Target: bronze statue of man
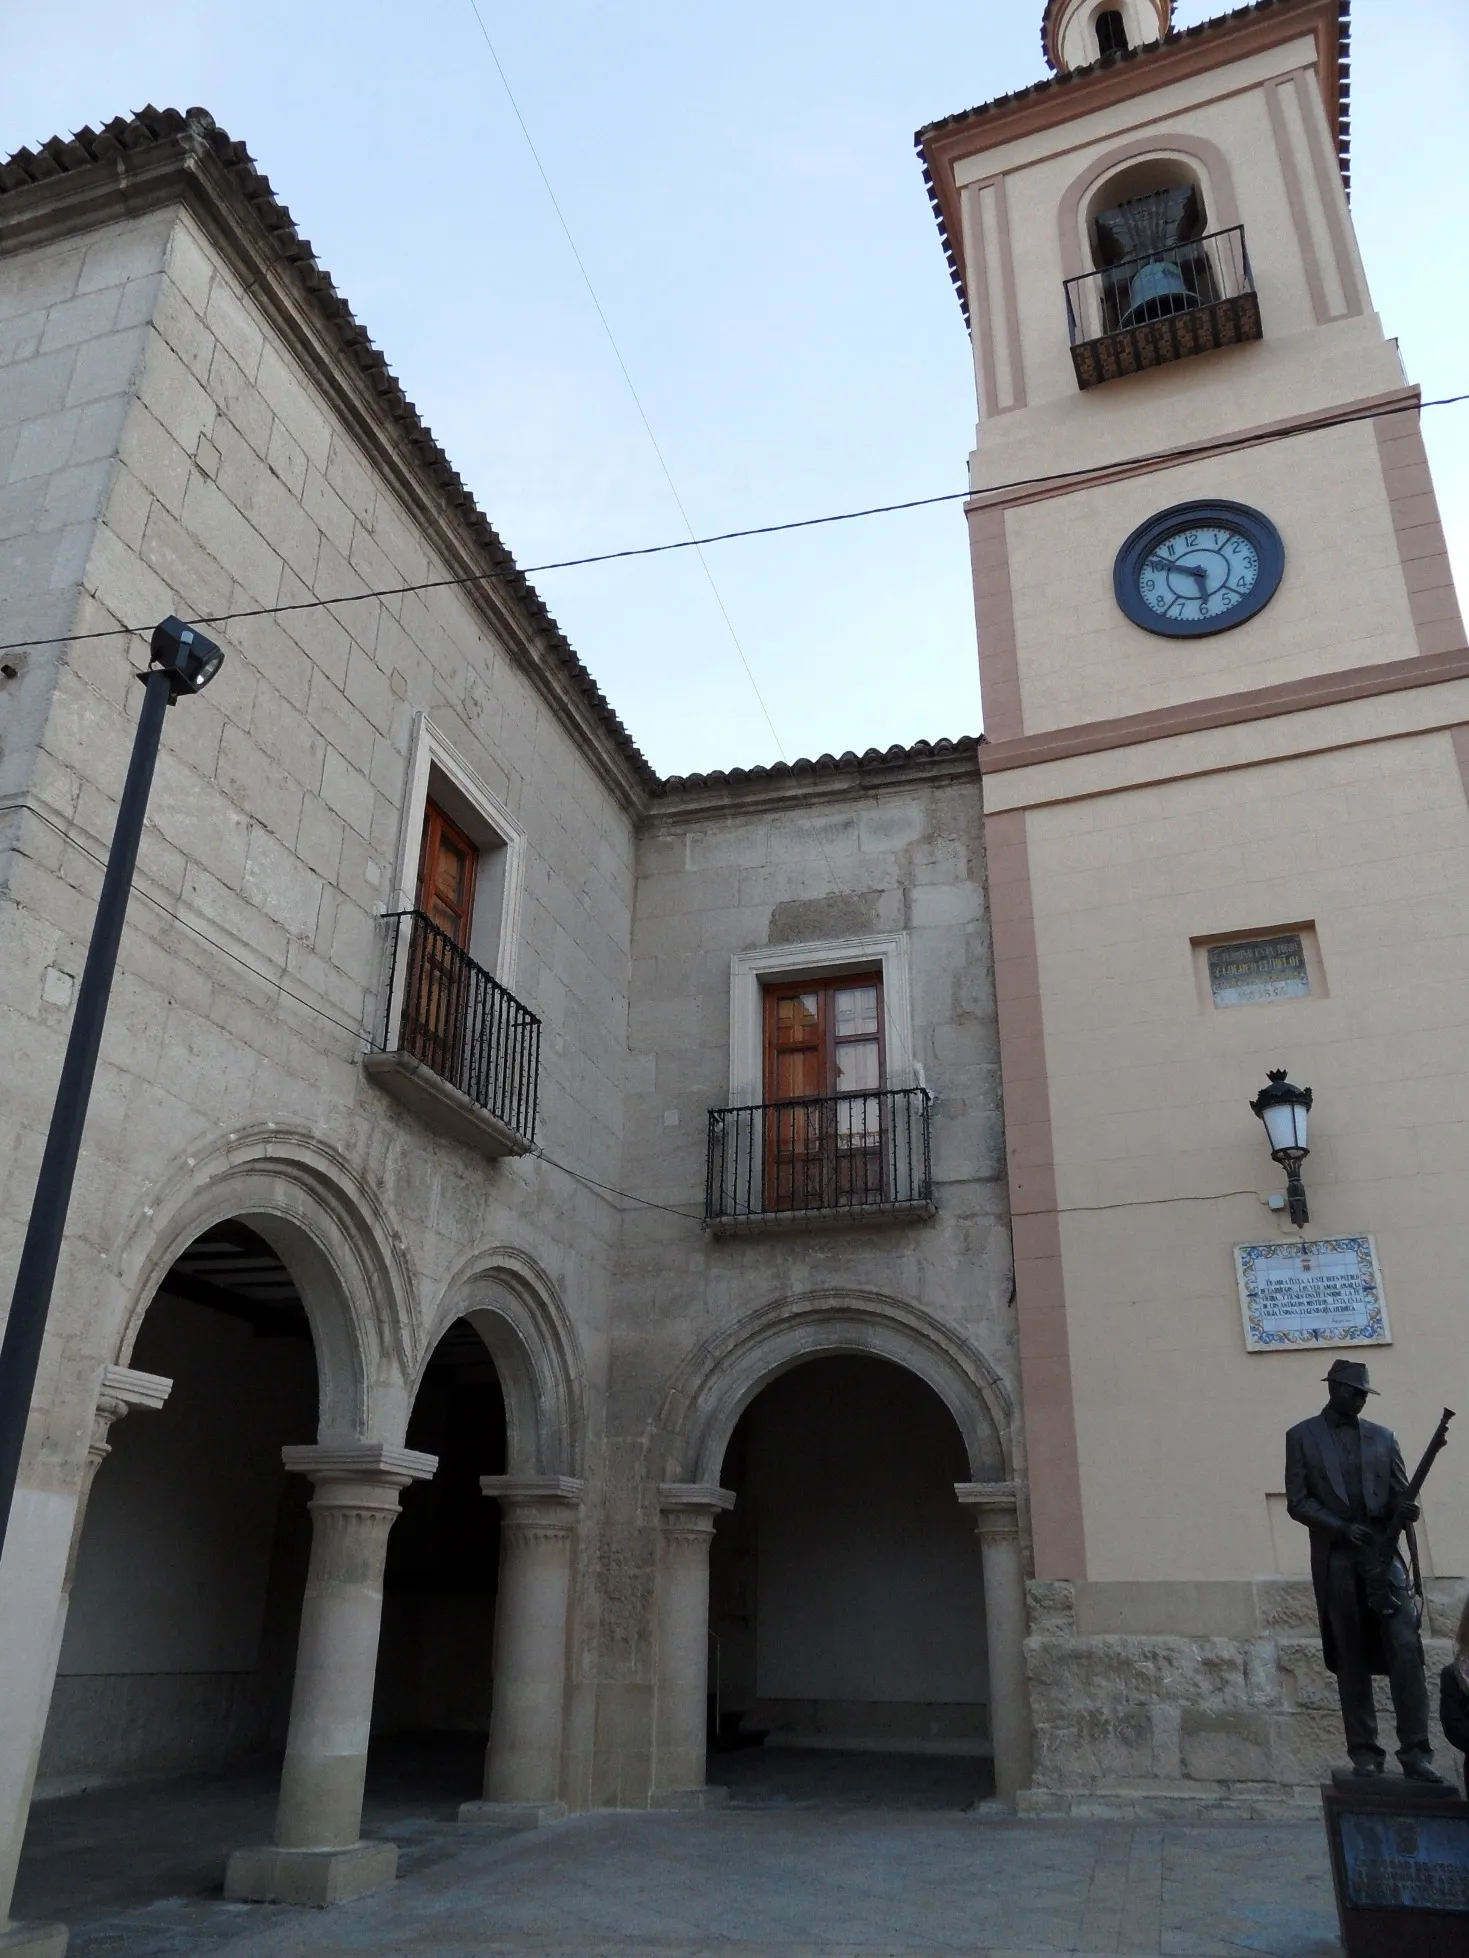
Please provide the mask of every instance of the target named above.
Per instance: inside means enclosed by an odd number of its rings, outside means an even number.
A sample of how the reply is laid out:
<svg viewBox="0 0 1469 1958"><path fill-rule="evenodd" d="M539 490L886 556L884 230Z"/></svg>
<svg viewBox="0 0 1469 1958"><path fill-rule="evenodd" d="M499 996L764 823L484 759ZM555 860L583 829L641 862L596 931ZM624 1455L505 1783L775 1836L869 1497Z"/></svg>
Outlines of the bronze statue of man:
<svg viewBox="0 0 1469 1958"><path fill-rule="evenodd" d="M1289 1515L1310 1530L1312 1574L1326 1665L1336 1676L1348 1751L1357 1776L1381 1775L1386 1757L1378 1741L1372 1675L1385 1674L1390 1682L1403 1775L1416 1781L1446 1786L1432 1765L1428 1704L1417 1605L1401 1560L1395 1556L1385 1575L1378 1569L1372 1589L1377 1610L1369 1600L1369 1565L1377 1540L1372 1525L1382 1525L1396 1508L1403 1523L1417 1521L1417 1504L1401 1505L1409 1480L1393 1431L1359 1418L1371 1389L1365 1364L1338 1358L1328 1371L1329 1401L1322 1413L1292 1427L1287 1435L1285 1488Z"/></svg>

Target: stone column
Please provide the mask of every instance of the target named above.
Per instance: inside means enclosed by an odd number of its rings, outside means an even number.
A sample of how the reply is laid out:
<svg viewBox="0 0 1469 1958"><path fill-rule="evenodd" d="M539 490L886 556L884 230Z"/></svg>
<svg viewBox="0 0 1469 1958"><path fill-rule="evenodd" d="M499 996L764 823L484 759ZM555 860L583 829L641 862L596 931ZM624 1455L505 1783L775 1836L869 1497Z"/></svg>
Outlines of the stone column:
<svg viewBox="0 0 1469 1958"><path fill-rule="evenodd" d="M0 1646L11 1658L0 1674L0 1952L11 1958L61 1958L68 1940L64 1924L15 1924L8 1915L64 1632L87 1507L96 1472L110 1451L110 1426L133 1408L160 1409L171 1391L171 1379L109 1364L104 1371L81 1483L73 1503L60 1493L18 1488L0 1576Z"/></svg>
<svg viewBox="0 0 1469 1958"><path fill-rule="evenodd" d="M502 1522L494 1639L492 1711L483 1800L462 1804L458 1819L483 1826L536 1826L566 1815L560 1789L571 1572L583 1482L563 1476L519 1477L505 1475L480 1478L482 1492L499 1500Z"/></svg>
<svg viewBox="0 0 1469 1958"><path fill-rule="evenodd" d="M1028 1787L1032 1776L1032 1732L1024 1650L1027 1621L1016 1490L1013 1484L955 1484L960 1503L974 1512L980 1541L985 1602L991 1733L994 1755L997 1798L1013 1809L1018 1792Z"/></svg>
<svg viewBox="0 0 1469 1958"><path fill-rule="evenodd" d="M724 1800L727 1791L706 1787L709 1602L709 1553L717 1513L732 1507L736 1496L715 1485L659 1485L660 1539L657 1579L657 1646L652 1807L697 1808Z"/></svg>
<svg viewBox="0 0 1469 1958"><path fill-rule="evenodd" d="M230 1899L316 1905L346 1901L393 1880L398 1851L392 1843L361 1840L360 1824L382 1608L382 1581L389 1532L398 1513L400 1491L412 1481L433 1476L436 1457L375 1442L286 1447L282 1452L287 1469L309 1476L314 1485L312 1539L274 1844L234 1852L226 1869L225 1894Z"/></svg>

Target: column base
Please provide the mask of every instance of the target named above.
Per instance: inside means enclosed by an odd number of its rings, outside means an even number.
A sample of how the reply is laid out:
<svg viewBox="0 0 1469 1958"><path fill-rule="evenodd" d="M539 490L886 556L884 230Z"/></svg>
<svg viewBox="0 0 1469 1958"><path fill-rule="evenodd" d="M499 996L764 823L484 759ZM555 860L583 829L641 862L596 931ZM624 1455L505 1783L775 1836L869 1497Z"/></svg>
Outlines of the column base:
<svg viewBox="0 0 1469 1958"><path fill-rule="evenodd" d="M724 1806L729 1801L729 1789L723 1785L711 1784L699 1788L681 1789L665 1789L655 1788L650 1791L648 1805L650 1809L665 1810L705 1810Z"/></svg>
<svg viewBox="0 0 1469 1958"><path fill-rule="evenodd" d="M461 1824L479 1827L497 1827L521 1829L537 1828L564 1819L568 1812L567 1805L560 1801L529 1803L485 1800L465 1802L459 1808L458 1819Z"/></svg>
<svg viewBox="0 0 1469 1958"><path fill-rule="evenodd" d="M223 1893L231 1901L267 1902L318 1907L349 1901L391 1883L397 1874L398 1849L393 1843L361 1841L344 1849L288 1849L270 1845L236 1851L229 1857Z"/></svg>
<svg viewBox="0 0 1469 1958"><path fill-rule="evenodd" d="M0 1928L0 1953L6 1958L53 1958L64 1958L68 1942L68 1929L63 1923L11 1923Z"/></svg>

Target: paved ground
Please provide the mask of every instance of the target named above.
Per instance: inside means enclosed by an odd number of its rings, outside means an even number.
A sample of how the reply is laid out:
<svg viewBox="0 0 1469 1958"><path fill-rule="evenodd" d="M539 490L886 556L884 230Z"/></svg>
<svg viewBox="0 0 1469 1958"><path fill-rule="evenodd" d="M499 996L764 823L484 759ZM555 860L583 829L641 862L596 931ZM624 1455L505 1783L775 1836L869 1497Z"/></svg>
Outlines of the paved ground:
<svg viewBox="0 0 1469 1958"><path fill-rule="evenodd" d="M267 1835L273 1780L270 1775L74 1797L37 1807L16 1914L70 1922L73 1958L317 1958L751 1958L1054 1958L1058 1953L1125 1954L1127 1958L1338 1958L1324 1838L1319 1825L1020 1822L963 1812L956 1806L973 1774L961 1764L838 1763L755 1755L718 1763L736 1795L729 1809L689 1815L591 1814L530 1834L470 1834L456 1825L441 1773L379 1775L364 1828L400 1842L402 1875L390 1891L323 1913L224 1904L217 1885L227 1849Z"/></svg>

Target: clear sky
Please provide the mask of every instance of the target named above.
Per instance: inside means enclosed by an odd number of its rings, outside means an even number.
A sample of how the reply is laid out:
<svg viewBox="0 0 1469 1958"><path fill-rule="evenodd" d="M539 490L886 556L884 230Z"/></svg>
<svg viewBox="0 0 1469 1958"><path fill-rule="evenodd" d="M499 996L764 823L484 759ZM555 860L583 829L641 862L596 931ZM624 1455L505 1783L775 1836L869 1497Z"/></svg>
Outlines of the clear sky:
<svg viewBox="0 0 1469 1958"><path fill-rule="evenodd" d="M933 0L920 11L882 0L756 0L721 8L673 0L562 0L555 7L478 3L690 519L702 533L961 488L975 419L968 346L910 143L917 126L1042 77L1038 0ZM63 9L3 0L0 154L144 105L202 106L248 146L488 514L523 564L685 535L679 512L503 91L470 0L127 0L71 0ZM714 595L693 555L543 576L543 596L657 768L679 772L978 731L979 707L966 543L957 505L709 551L709 567L777 730L768 725ZM1462 329L1469 171L1469 11L1460 0L1358 0L1353 32L1354 206L1377 306L1426 396L1469 390ZM1469 592L1469 404L1424 416L1462 588ZM1201 0L1181 0L1180 26L1222 10Z"/></svg>

